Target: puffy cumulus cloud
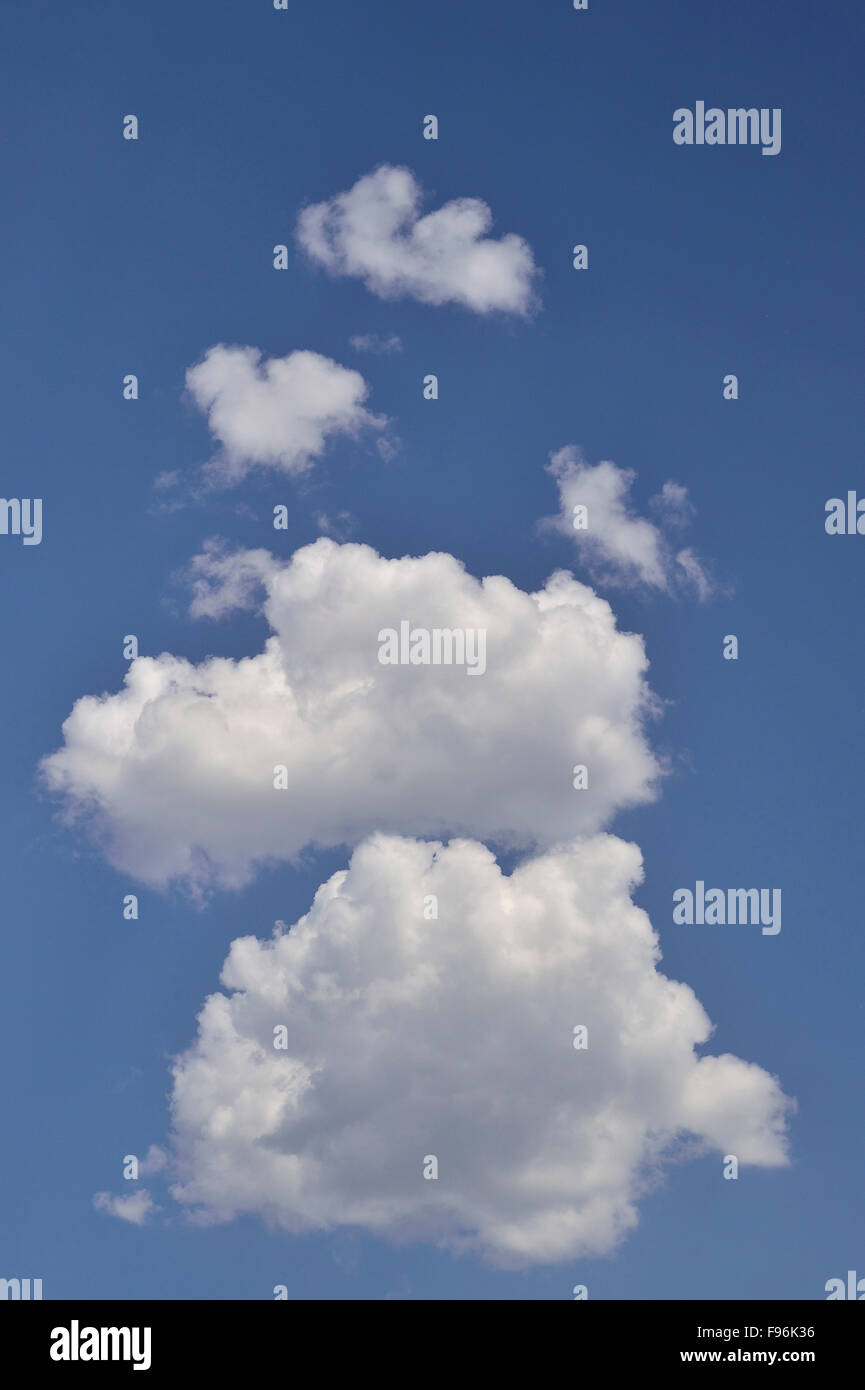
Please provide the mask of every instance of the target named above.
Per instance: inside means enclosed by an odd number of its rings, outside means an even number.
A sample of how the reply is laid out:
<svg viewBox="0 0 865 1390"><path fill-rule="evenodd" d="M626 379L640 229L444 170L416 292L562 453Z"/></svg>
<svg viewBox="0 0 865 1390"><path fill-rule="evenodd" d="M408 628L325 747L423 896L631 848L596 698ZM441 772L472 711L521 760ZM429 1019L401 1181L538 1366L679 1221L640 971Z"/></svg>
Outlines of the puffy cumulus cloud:
<svg viewBox="0 0 865 1390"><path fill-rule="evenodd" d="M306 472L323 452L329 438L336 435L356 436L362 429L381 429L387 421L368 412L363 405L369 391L361 374L313 351L297 350L284 357L263 360L261 352L253 347L216 345L208 350L201 361L186 372L186 385L198 407L206 414L210 431L222 449L206 467L211 482L225 486L239 483L253 468L275 468L294 475Z"/></svg>
<svg viewBox="0 0 865 1390"><path fill-rule="evenodd" d="M159 1208L154 1202L148 1190L141 1188L128 1195L116 1196L107 1192L96 1193L93 1198L93 1204L96 1209L104 1210L113 1216L134 1225L142 1226Z"/></svg>
<svg viewBox="0 0 865 1390"><path fill-rule="evenodd" d="M64 796L69 814L89 817L113 865L154 885L182 878L196 887L242 885L261 861L291 860L306 846L352 845L377 829L438 836L464 834L516 848L549 845L602 827L617 809L652 799L660 768L646 741L643 724L655 705L646 681L647 662L641 637L619 631L609 604L565 572L556 572L539 593L527 594L500 575L477 581L448 553L386 560L369 547L321 538L281 564L263 550L226 555L211 547L194 563L194 614L216 617L233 607L252 604L259 584L272 633L260 654L239 661L213 657L197 665L168 654L132 661L121 692L79 699L64 725L64 745L42 763L49 786ZM477 656L485 632L485 673L469 674L467 665L381 665L382 633L406 623L410 630L467 629L469 655ZM589 788L574 791L573 767L588 767ZM274 788L274 767L285 767L287 789Z"/></svg>
<svg viewBox="0 0 865 1390"><path fill-rule="evenodd" d="M410 169L384 165L362 178L348 191L305 209L298 218L297 239L307 254L334 274L360 278L372 292L386 299L409 296L431 305L455 303L481 314L500 311L524 315L533 307L536 270L531 249L521 237L511 233L494 240L487 235L493 222L489 205L477 198L458 198L425 215L421 215L422 190Z"/></svg>
<svg viewBox="0 0 865 1390"><path fill-rule="evenodd" d="M701 1147L756 1165L783 1165L788 1101L770 1073L731 1055L698 1057L694 1049L710 1037L711 1024L691 989L660 974L657 937L629 893L643 875L637 847L604 834L527 861L506 877L487 848L467 839L443 845L378 834L356 849L348 870L336 873L318 891L310 911L288 931L280 922L271 941L244 936L233 943L220 979L226 990L206 999L194 1044L175 1063L173 1097L175 1197L206 1221L254 1213L292 1232L351 1225L396 1240L423 1240L480 1252L497 1263L525 1265L611 1251L637 1221L636 1203L665 1162ZM588 1029L588 1048L574 1049L574 1027ZM424 1160L437 1158L438 1180L424 1180ZM423 904L436 898L438 919L425 921Z"/></svg>
<svg viewBox="0 0 865 1390"><path fill-rule="evenodd" d="M646 586L666 593L685 586L695 592L701 602L715 593L715 586L692 548L673 551L661 527L633 512L629 499L635 473L605 461L589 466L578 449L568 445L552 455L547 469L557 481L560 503L559 514L540 523L543 528L555 530L574 539L591 572L600 582L625 587ZM695 512L684 487L669 480L649 504L664 526L677 529L686 526ZM586 507L585 526L575 528L575 507Z"/></svg>

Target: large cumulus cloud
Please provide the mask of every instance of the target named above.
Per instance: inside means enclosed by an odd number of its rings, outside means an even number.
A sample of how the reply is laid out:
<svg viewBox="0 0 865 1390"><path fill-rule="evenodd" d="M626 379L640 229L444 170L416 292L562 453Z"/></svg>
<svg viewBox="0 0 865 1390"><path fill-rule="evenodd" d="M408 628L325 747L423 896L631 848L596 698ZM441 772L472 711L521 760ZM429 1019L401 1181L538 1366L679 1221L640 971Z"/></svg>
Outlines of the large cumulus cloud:
<svg viewBox="0 0 865 1390"><path fill-rule="evenodd" d="M175 1196L206 1220L253 1212L294 1232L347 1224L395 1239L422 1239L480 1252L497 1262L522 1265L610 1251L637 1221L636 1201L667 1156L682 1155L683 1141L760 1166L785 1163L785 1120L790 1104L768 1072L731 1055L699 1057L694 1048L708 1040L712 1026L691 989L660 974L658 943L646 914L631 901L631 888L643 876L638 848L604 834L530 860L505 877L490 851L476 842L427 843L378 834L356 849L350 865L319 888L309 914L264 942L249 935L234 942L222 973L224 990L205 1001L195 1042L176 1063L173 1095ZM574 1026L588 1028L588 1048L573 1048ZM424 1159L438 1158L438 1179L423 1178ZM437 920L423 915L431 894L438 900ZM274 1048L274 1030L282 1028L287 1047Z"/></svg>
<svg viewBox="0 0 865 1390"><path fill-rule="evenodd" d="M644 736L644 719L653 706L642 638L618 631L610 605L565 572L556 572L538 594L526 594L501 575L477 581L448 553L387 560L366 546L321 539L282 565L263 551L224 555L210 549L197 562L195 613L217 615L232 605L251 603L257 587L264 586L264 612L273 631L261 654L242 660L213 658L196 665L169 654L133 661L121 692L79 699L64 725L64 745L42 765L49 785L63 796L69 811L89 818L113 864L151 884L183 878L194 885L240 886L263 860L290 860L306 846L352 845L377 829L438 836L463 834L517 848L543 847L601 828L619 808L650 799L660 770ZM486 630L486 672L472 678L463 666L380 665L378 633L404 622L427 628ZM574 790L572 772L577 762L588 767L589 789ZM274 789L275 766L287 768L288 790Z"/></svg>

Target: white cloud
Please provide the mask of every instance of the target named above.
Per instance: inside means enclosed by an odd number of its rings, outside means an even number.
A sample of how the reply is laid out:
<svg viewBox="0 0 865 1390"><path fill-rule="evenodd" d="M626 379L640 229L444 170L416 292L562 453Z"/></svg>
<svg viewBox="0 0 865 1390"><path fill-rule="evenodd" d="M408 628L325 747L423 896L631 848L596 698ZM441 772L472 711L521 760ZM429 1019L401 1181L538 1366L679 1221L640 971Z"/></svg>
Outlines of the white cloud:
<svg viewBox="0 0 865 1390"><path fill-rule="evenodd" d="M476 581L453 556L441 553L387 560L366 546L320 539L281 564L263 550L226 555L209 548L194 564L194 614L216 617L234 607L252 605L258 583L265 588L264 612L273 633L260 654L240 661L214 657L196 665L168 653L131 662L122 692L79 699L64 726L64 745L42 764L49 786L64 796L68 812L89 819L113 865L154 885L182 878L194 887L241 885L261 862L293 859L306 846L354 844L377 829L423 835L464 834L518 848L549 845L604 826L619 808L651 800L660 769L644 737L644 721L655 705L646 682L647 661L641 637L618 631L609 604L565 572L556 572L538 594L525 594L502 575ZM380 665L378 633L406 621L416 627L485 630L486 672L469 677L463 665ZM572 769L579 762L589 767L589 790L573 790ZM288 790L274 790L273 771L278 764L288 769Z"/></svg>
<svg viewBox="0 0 865 1390"><path fill-rule="evenodd" d="M380 436L376 441L376 448L379 455L386 464L391 461L399 452L401 446L401 442L399 438L392 434L386 434Z"/></svg>
<svg viewBox="0 0 865 1390"><path fill-rule="evenodd" d="M298 218L297 239L307 254L334 274L361 278L369 290L383 298L412 297L430 305L457 303L480 314L496 311L525 314L533 307L536 269L530 247L521 237L509 233L496 240L487 236L493 219L488 205L478 198L458 198L425 215L421 215L422 190L410 169L384 165L362 178L345 193L306 208Z"/></svg>
<svg viewBox="0 0 865 1390"><path fill-rule="evenodd" d="M712 1027L691 989L658 973L658 938L629 893L643 876L638 848L605 834L525 863L506 878L486 847L471 841L432 844L378 834L357 849L349 866L320 887L308 915L267 942L248 936L234 941L220 979L228 993L211 995L199 1016L198 1037L176 1064L173 1096L175 1196L206 1221L252 1212L293 1232L348 1225L398 1240L423 1240L480 1252L498 1263L525 1265L611 1251L637 1221L636 1202L667 1159L684 1158L698 1143L719 1155L735 1152L741 1164L776 1165L786 1162L785 1123L790 1104L767 1071L732 1056L698 1057ZM580 1023L588 1028L588 1049L575 1051L572 1031ZM438 1180L423 1179L424 1158L438 1158ZM424 920L424 897L438 899L438 920ZM274 1049L274 1028L285 1027L286 1050Z"/></svg>
<svg viewBox="0 0 865 1390"><path fill-rule="evenodd" d="M150 1175L159 1173L167 1166L168 1158L166 1151L159 1146L151 1144L145 1157L140 1161L138 1169L139 1175Z"/></svg>
<svg viewBox="0 0 865 1390"><path fill-rule="evenodd" d="M312 351L297 350L284 357L262 360L262 353L254 347L213 346L198 364L187 370L186 385L199 408L207 415L209 428L222 450L207 466L206 472L211 481L220 485L238 484L253 468L274 468L293 475L304 473L323 452L329 438L339 435L355 436L364 429L381 429L387 421L371 414L363 407L369 390L361 374Z"/></svg>
<svg viewBox="0 0 865 1390"><path fill-rule="evenodd" d="M159 1210L147 1189L138 1189L127 1196L116 1196L107 1192L96 1193L93 1198L93 1204L96 1209L104 1210L115 1217L138 1226L144 1225L151 1215Z"/></svg>
<svg viewBox="0 0 865 1390"><path fill-rule="evenodd" d="M540 525L573 538L590 572L602 583L627 587L646 586L666 593L685 586L694 589L702 602L715 592L715 586L691 547L674 554L660 526L636 514L630 504L630 492L636 474L609 461L588 465L577 448L568 445L552 455L548 469L557 482L560 504L559 515L544 520ZM650 504L666 526L680 528L688 524L694 511L684 487L669 480ZM576 506L587 508L587 525L581 529L574 528Z"/></svg>
<svg viewBox="0 0 865 1390"><path fill-rule="evenodd" d="M650 506L668 526L684 527L691 523L696 510L688 497L687 489L669 479L663 486L660 493L650 500Z"/></svg>
<svg viewBox="0 0 865 1390"><path fill-rule="evenodd" d="M344 540L354 527L354 519L348 511L344 509L332 516L323 512L316 513L315 520L321 534L340 541Z"/></svg>
<svg viewBox="0 0 865 1390"><path fill-rule="evenodd" d="M365 351L378 355L388 354L402 351L403 346L400 338L396 335L391 335L387 339L375 334L357 335L350 338L350 345L357 351Z"/></svg>
<svg viewBox="0 0 865 1390"><path fill-rule="evenodd" d="M177 471L162 471L155 478L153 484L154 489L159 490L166 490L177 486L181 477Z"/></svg>
<svg viewBox="0 0 865 1390"><path fill-rule="evenodd" d="M695 588L700 601L704 601L715 592L714 586L698 558L690 548L686 548L676 554L675 559L689 582Z"/></svg>

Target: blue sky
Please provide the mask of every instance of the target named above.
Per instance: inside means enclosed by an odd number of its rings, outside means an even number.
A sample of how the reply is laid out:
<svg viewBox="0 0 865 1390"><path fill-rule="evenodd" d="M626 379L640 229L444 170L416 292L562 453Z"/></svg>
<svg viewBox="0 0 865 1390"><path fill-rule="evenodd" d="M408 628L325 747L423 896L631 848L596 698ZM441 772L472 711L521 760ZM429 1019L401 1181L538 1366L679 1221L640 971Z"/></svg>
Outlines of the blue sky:
<svg viewBox="0 0 865 1390"><path fill-rule="evenodd" d="M0 536L4 580L4 877L2 1275L43 1278L46 1297L266 1298L278 1282L295 1298L558 1299L582 1281L593 1298L821 1298L826 1279L863 1265L861 1074L863 1031L860 812L863 754L859 538L825 535L824 502L862 487L861 203L857 61L864 19L838 3L701 6L594 0L583 14L565 4L300 6L278 14L263 1L119 7L97 0L85 7L10 6L3 16L4 181L14 212L4 231L4 495L45 499L42 545ZM201 1230L149 1179L163 1215L140 1228L92 1209L94 1191L121 1191L121 1157L166 1140L170 1058L191 1044L195 1017L235 937L295 920L348 854L336 848L261 873L239 893L216 893L200 911L181 892L144 889L107 864L83 832L64 828L36 775L77 698L121 687L123 634L138 633L143 652L240 657L260 650L266 625L249 612L215 623L189 619L180 572L211 535L287 557L319 535L318 514L351 513L350 537L390 556L449 550L476 576L501 573L531 593L559 566L592 581L569 539L534 528L557 508L547 455L568 443L637 473L632 502L641 515L669 477L684 485L697 512L688 538L712 563L723 591L708 601L599 586L624 630L643 634L663 714L649 738L672 768L656 803L617 815L611 830L641 845L647 878L635 897L660 934L664 973L691 986L716 1026L709 1052L729 1051L774 1073L797 1103L787 1169L748 1168L737 1183L720 1182L716 1153L674 1167L640 1206L640 1224L614 1255L506 1271L416 1242L400 1248L356 1230L292 1237L250 1216ZM382 162L412 168L435 206L466 194L488 202L499 234L524 236L542 273L539 311L526 319L375 297L359 280L329 278L293 245L298 210L343 191ZM186 369L214 343L254 344L269 358L306 347L364 373L371 409L389 415L401 448L383 459L369 438L335 440L302 483L266 472L165 513L152 482L163 471L191 475L213 452L205 421L182 392ZM671 892L696 881L783 887L784 925L778 937L673 926ZM671 140L672 110L697 102L783 109L783 151L772 159L751 148L677 148ZM360 356L348 344L352 334L399 335L402 353ZM141 921L122 922L120 900L139 891ZM141 400L121 400L124 373L139 374ZM140 140L120 138L125 113L140 115ZM721 660L724 634L739 635L739 662ZM289 530L273 533L271 507L288 504ZM589 245L589 271L571 269L574 243ZM272 270L273 244L290 245L288 271ZM740 400L721 399L726 372L739 375ZM437 143L420 138L428 111L441 121ZM440 400L422 399L421 379L438 374Z"/></svg>

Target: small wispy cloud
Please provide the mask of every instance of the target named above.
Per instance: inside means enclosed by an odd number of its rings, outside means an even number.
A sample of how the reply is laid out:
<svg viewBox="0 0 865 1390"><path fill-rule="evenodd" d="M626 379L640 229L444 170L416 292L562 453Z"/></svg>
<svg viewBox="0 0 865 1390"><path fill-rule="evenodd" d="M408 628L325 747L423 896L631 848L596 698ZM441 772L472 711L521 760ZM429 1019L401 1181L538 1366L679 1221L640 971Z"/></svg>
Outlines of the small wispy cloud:
<svg viewBox="0 0 865 1390"><path fill-rule="evenodd" d="M356 351L367 352L377 355L382 355L401 352L403 348L402 340L395 335L385 338L375 334L368 334L364 335L356 335L350 338L350 344Z"/></svg>
<svg viewBox="0 0 865 1390"><path fill-rule="evenodd" d="M149 1148L147 1154L139 1163L139 1175L146 1175L156 1174L163 1171L168 1163L168 1153L158 1145L153 1144Z"/></svg>
<svg viewBox="0 0 865 1390"><path fill-rule="evenodd" d="M105 1211L116 1218L141 1227L159 1208L154 1202L147 1189L139 1189L127 1196L119 1196L106 1192L96 1193L93 1198L93 1204L96 1209Z"/></svg>
<svg viewBox="0 0 865 1390"><path fill-rule="evenodd" d="M702 602L717 592L717 586L693 548L675 549L665 534L666 529L680 531L689 524L695 512L685 487L669 479L649 505L659 524L639 515L631 505L630 494L636 474L607 460L590 466L575 446L567 446L552 454L547 469L558 484L560 513L541 522L540 527L571 537L592 575L600 582L620 587L647 588L666 593L688 589Z"/></svg>
<svg viewBox="0 0 865 1390"><path fill-rule="evenodd" d="M159 490L165 490L170 489L178 485L180 479L180 475L178 471L162 471L155 478L153 484L154 489Z"/></svg>
<svg viewBox="0 0 865 1390"><path fill-rule="evenodd" d="M315 515L315 520L321 534L340 541L345 540L354 528L354 519L348 511L343 510L331 516L321 511Z"/></svg>

